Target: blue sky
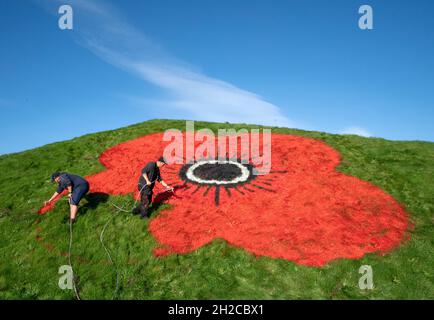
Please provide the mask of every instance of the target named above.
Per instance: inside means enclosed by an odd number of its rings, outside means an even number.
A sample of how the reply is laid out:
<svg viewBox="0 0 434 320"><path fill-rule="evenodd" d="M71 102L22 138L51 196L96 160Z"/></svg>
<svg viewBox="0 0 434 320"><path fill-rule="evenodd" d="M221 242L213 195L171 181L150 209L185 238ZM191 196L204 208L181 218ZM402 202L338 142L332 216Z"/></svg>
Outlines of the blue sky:
<svg viewBox="0 0 434 320"><path fill-rule="evenodd" d="M434 140L434 18L434 1L393 1L313 0L281 1L175 0L115 1L2 0L0 4L0 132L1 138L0 153L16 152L94 132L121 127L153 118L166 118L270 124L337 133L355 133L397 140ZM63 4L71 4L74 10L74 29L61 31L58 27L58 7ZM365 3L371 5L374 12L374 30L359 30L358 25L358 8Z"/></svg>

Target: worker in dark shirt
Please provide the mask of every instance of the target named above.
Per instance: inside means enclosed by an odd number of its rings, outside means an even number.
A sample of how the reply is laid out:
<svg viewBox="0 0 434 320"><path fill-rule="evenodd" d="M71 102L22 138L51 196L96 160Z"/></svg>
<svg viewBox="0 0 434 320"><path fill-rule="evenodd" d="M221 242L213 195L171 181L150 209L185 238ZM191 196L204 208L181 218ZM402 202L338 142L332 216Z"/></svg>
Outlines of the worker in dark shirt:
<svg viewBox="0 0 434 320"><path fill-rule="evenodd" d="M163 157L161 157L155 162L149 162L142 170L141 175L138 182L138 189L140 193L140 205L132 210L134 214L140 214L142 218L147 218L149 208L152 202L153 189L157 180L160 183L167 189L173 191L173 188L166 184L163 180L160 173L160 168L167 164Z"/></svg>
<svg viewBox="0 0 434 320"><path fill-rule="evenodd" d="M78 210L78 206L81 200L86 194L89 190L89 183L83 178L77 175L70 174L65 172L54 172L51 177L51 181L57 183L58 187L56 191L49 200L45 202L45 205L49 204L60 194L66 189L69 191L70 217L71 223L75 223L76 215Z"/></svg>

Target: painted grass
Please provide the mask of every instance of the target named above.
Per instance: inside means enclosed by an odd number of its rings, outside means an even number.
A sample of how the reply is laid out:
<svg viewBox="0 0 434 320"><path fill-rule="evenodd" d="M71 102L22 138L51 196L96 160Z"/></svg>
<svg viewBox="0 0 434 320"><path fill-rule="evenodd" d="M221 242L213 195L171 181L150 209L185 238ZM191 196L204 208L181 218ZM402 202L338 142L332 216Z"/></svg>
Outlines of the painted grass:
<svg viewBox="0 0 434 320"><path fill-rule="evenodd" d="M434 143L422 142L394 142L381 139L339 135L279 128L273 128L273 132L296 134L321 139L341 152L344 159L338 170L370 182L382 188L404 204L411 215L415 227L411 234L411 240L384 257L372 253L359 260L336 260L321 268L303 267L287 261L256 257L242 250L231 247L224 240L218 240L190 254L157 258L151 253L156 243L147 230L148 223L126 213L119 213L109 203L127 207L133 204L132 196L121 196L84 200L80 219L74 230L74 243L72 257L74 269L79 278L78 285L82 299L111 299L115 289L116 269L120 276L119 299L434 299ZM184 129L185 121L154 120L117 130L88 135L68 141L52 144L26 152L0 156L0 299L74 299L73 291L58 289L58 267L68 263L68 258L59 254L68 251L69 231L66 201L59 203L54 210L42 217L35 215L42 202L52 194L54 186L48 182L51 171L60 170L86 175L98 172L104 167L97 161L101 152L114 145L152 132L158 132L168 128ZM358 288L359 267L364 264L370 264L374 271L374 291L363 291ZM111 252L117 266L110 265L99 239L103 226L113 216L105 232L105 243ZM249 128L254 126L196 122L196 128ZM55 246L52 252L43 247L48 243ZM164 205L155 210L154 216L164 209ZM36 240L37 235L44 239L43 243Z"/></svg>

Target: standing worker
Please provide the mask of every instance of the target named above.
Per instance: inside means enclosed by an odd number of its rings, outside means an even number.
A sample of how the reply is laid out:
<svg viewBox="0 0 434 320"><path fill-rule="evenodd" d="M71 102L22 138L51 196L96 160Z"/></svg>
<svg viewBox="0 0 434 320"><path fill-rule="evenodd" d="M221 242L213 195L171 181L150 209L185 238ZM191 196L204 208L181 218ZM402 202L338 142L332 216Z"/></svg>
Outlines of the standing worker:
<svg viewBox="0 0 434 320"><path fill-rule="evenodd" d="M153 189L155 185L155 181L159 182L167 189L173 191L173 188L166 184L163 180L160 174L160 168L167 164L163 157L161 157L155 162L149 162L142 170L141 175L138 182L138 189L140 193L140 205L133 209L133 214L139 214L143 218L147 218L149 208L152 202Z"/></svg>
<svg viewBox="0 0 434 320"><path fill-rule="evenodd" d="M70 174L65 172L54 172L51 177L51 181L57 183L58 187L56 191L49 200L44 203L46 205L50 204L54 199L66 189L69 191L70 217L70 222L75 223L78 206L82 198L86 195L89 190L89 183L83 178L77 175Z"/></svg>

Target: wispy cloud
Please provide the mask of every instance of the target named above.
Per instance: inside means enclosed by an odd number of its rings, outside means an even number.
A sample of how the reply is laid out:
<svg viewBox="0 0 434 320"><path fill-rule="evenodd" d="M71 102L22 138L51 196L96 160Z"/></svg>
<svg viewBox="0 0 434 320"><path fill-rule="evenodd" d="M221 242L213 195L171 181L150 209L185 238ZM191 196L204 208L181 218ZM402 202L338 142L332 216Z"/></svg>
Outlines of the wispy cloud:
<svg viewBox="0 0 434 320"><path fill-rule="evenodd" d="M364 137L372 137L372 134L367 130L363 128L354 126L352 126L344 129L337 133L341 134L358 135Z"/></svg>
<svg viewBox="0 0 434 320"><path fill-rule="evenodd" d="M80 20L74 27L79 36L75 38L79 43L107 62L122 69L137 75L142 79L165 90L166 98L156 100L149 97L142 100L148 105L161 106L178 111L182 111L186 118L198 120L238 122L282 126L295 126L281 111L280 108L266 101L259 95L237 87L229 83L206 75L199 71L193 66L170 55L156 43L148 38L145 34L128 23L122 18L117 9L103 2L76 0L70 2L74 10L80 12Z"/></svg>

